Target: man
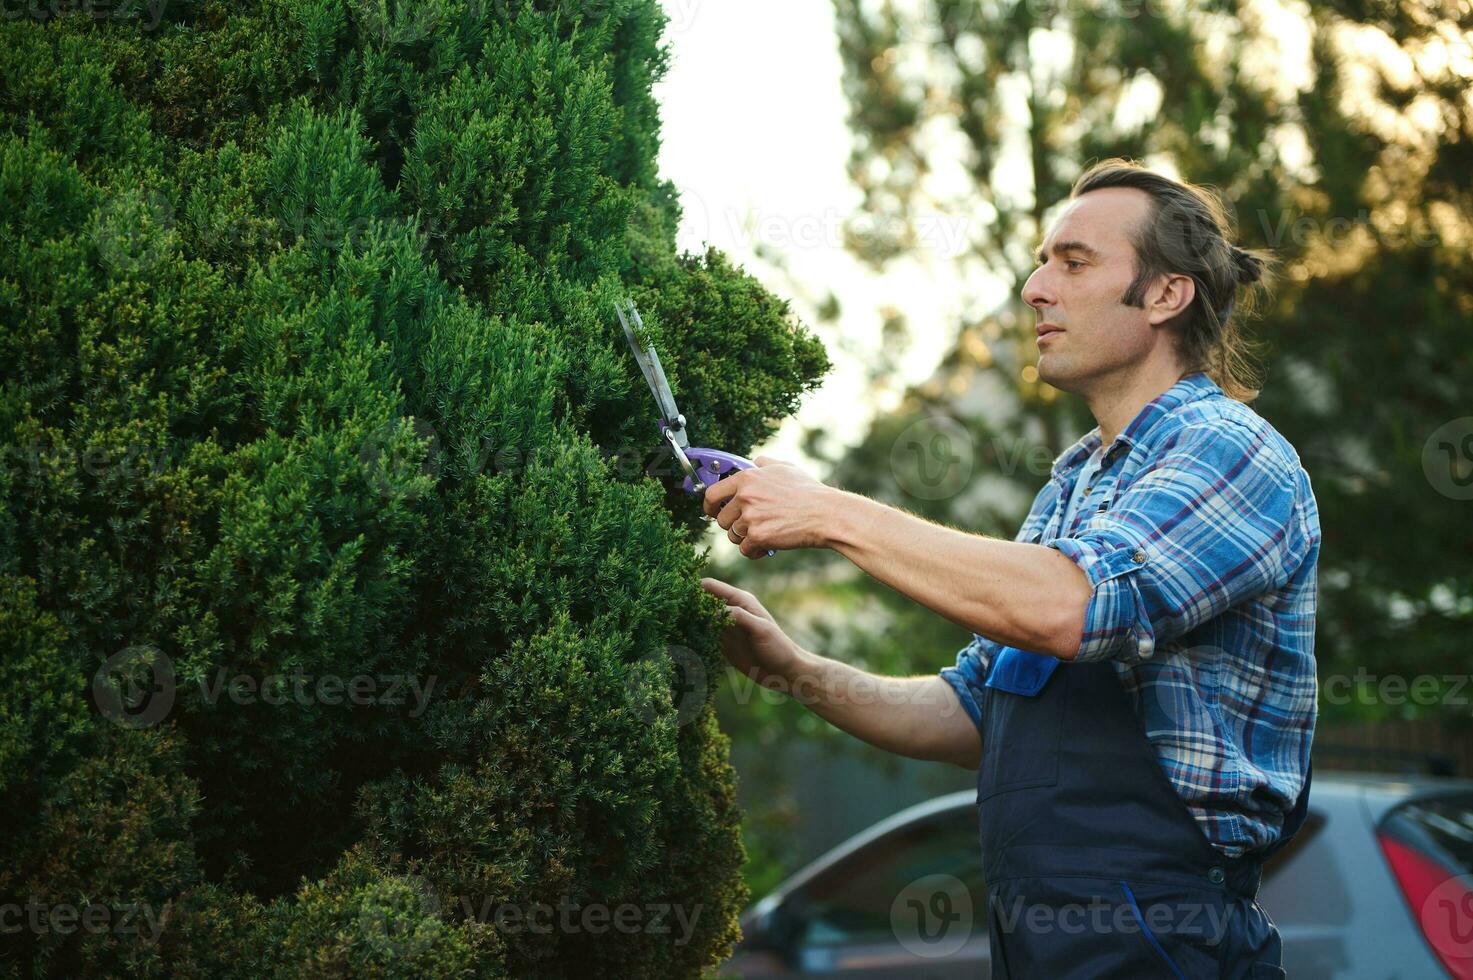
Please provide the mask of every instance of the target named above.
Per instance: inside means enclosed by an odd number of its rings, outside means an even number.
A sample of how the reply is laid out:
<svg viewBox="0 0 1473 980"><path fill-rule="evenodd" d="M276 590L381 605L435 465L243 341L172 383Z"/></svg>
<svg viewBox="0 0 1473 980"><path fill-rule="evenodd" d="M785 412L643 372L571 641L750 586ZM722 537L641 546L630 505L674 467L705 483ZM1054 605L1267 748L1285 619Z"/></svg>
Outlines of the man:
<svg viewBox="0 0 1473 980"><path fill-rule="evenodd" d="M874 577L973 632L973 640L935 677L882 678L810 653L787 637L753 595L710 578L702 586L726 601L734 622L722 640L729 661L762 684L815 693L804 702L834 725L890 752L977 768L980 836L988 893L994 977L1282 977L1280 935L1255 900L1263 858L1288 841L1303 819L1316 705L1314 634L1319 522L1310 482L1292 446L1244 403L1253 397L1238 321L1268 261L1234 246L1223 205L1208 192L1121 160L1108 160L1082 174L1043 242L1022 298L1037 311L1038 376L1085 400L1098 425L1060 455L1017 536L1011 543L957 531L817 482L792 465L770 459L707 490L704 506L748 558L796 547L833 547Z"/></svg>

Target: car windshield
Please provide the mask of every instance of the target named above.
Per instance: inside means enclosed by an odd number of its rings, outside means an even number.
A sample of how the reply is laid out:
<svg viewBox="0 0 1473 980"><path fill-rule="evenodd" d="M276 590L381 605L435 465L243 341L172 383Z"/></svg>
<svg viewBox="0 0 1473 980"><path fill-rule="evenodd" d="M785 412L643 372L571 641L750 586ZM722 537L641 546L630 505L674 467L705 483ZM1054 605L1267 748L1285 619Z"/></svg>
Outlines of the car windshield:
<svg viewBox="0 0 1473 980"><path fill-rule="evenodd" d="M946 900L954 903L972 927L985 926L985 895L974 811L962 810L918 822L891 833L837 862L792 896L788 907L798 920L798 937L801 945L818 946L858 942L894 942L896 926L893 916L907 914L895 906L918 885L935 884Z"/></svg>

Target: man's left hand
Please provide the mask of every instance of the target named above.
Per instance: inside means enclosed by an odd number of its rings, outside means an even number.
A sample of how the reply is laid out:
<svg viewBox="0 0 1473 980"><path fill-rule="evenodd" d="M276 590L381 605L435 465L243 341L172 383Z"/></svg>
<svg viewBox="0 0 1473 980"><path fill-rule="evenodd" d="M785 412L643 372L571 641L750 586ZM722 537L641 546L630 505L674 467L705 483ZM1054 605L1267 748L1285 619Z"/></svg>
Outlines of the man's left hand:
<svg viewBox="0 0 1473 980"><path fill-rule="evenodd" d="M753 461L757 466L720 480L704 492L703 510L727 531L728 539L737 544L745 558L764 558L768 550L827 547L829 524L834 518L842 491L829 487L792 463L765 456L757 456Z"/></svg>

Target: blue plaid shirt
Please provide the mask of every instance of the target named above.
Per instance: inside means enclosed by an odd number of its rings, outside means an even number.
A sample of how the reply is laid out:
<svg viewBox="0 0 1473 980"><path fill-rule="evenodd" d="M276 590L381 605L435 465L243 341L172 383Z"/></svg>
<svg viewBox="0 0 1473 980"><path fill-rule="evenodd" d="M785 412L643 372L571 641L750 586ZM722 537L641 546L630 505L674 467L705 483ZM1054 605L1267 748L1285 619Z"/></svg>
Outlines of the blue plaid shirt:
<svg viewBox="0 0 1473 980"><path fill-rule="evenodd" d="M1229 399L1204 372L1188 374L1142 409L1103 455L1101 467L1066 528L1065 512L1080 471L1101 442L1098 425L1060 455L1014 540L1053 546L1080 566L1093 587L1077 661L1112 660L1164 769L1209 840L1231 858L1274 842L1304 783L1316 715L1317 688L1314 646L1319 520L1310 480L1291 444L1245 404ZM940 670L980 731L983 688L1000 643L975 634L950 667Z"/></svg>

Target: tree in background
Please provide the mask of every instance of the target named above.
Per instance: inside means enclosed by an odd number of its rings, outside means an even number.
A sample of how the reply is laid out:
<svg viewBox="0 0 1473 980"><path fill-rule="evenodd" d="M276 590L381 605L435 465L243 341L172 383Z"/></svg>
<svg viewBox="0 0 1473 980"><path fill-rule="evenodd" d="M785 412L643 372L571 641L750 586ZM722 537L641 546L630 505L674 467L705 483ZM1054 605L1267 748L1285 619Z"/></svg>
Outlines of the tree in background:
<svg viewBox="0 0 1473 980"><path fill-rule="evenodd" d="M1473 9L1465 0L1302 4L1133 0L1039 0L993 3L929 0L908 13L889 3L835 0L856 144L850 167L873 225L895 233L856 240L860 255L879 264L912 246L927 213L971 214L971 249L961 261L969 277L999 276L1009 284L1008 302L961 324L939 374L839 467L835 479L963 527L1011 537L1055 455L1093 424L1083 405L1037 380L1032 313L1019 298L1052 208L1090 161L1112 156L1134 157L1220 189L1234 208L1241 244L1276 250L1287 273L1271 306L1249 330L1264 342L1262 395L1251 403L1296 445L1314 481L1324 531L1318 652L1323 671L1460 671L1473 610L1472 550L1473 423L1465 393L1473 386L1473 264L1468 260L1473 216ZM917 421L923 437L956 418L970 438L972 476L927 497L921 471L883 464Z"/></svg>
<svg viewBox="0 0 1473 980"><path fill-rule="evenodd" d="M1192 0L833 0L855 140L849 171L865 202L847 237L852 252L877 269L926 245L939 220L964 219L970 247L957 259L959 276L974 287L966 317L938 341L949 349L936 372L834 467L826 480L962 529L1011 539L1058 453L1094 424L1083 403L1038 380L1033 315L1019 297L1053 208L1091 161L1113 156L1136 158L1221 190L1234 209L1241 245L1277 250L1286 272L1272 303L1248 331L1263 342L1264 388L1252 405L1295 443L1314 483L1324 534L1317 652L1324 675L1463 674L1473 613L1473 520L1473 347L1468 340L1473 308L1473 183L1473 7L1465 0L1285 4ZM933 674L969 639L966 632L828 555L797 567L795 580L779 582L764 568L762 596L782 622L795 621L818 650L889 675ZM852 742L793 705L753 712L743 739L775 744L794 732ZM1411 713L1418 703L1352 697L1344 684L1320 717ZM1466 727L1469 712L1450 701L1438 717ZM878 766L894 762L866 746L848 745ZM751 851L783 854L777 833ZM781 799L781 773L766 793Z"/></svg>
<svg viewBox="0 0 1473 980"><path fill-rule="evenodd" d="M19 906L28 924L0 947L5 974L85 976L698 976L727 956L746 894L727 740L696 677L716 675L724 610L699 588L699 502L644 470L664 457L651 400L612 312L616 296L632 294L702 443L740 451L762 440L829 367L822 349L777 300L719 254L676 255L677 200L655 173L659 126L650 88L667 64L656 2L268 0L30 9L0 23L0 443L0 904Z"/></svg>

